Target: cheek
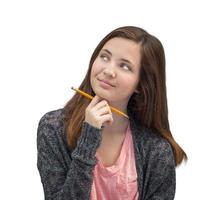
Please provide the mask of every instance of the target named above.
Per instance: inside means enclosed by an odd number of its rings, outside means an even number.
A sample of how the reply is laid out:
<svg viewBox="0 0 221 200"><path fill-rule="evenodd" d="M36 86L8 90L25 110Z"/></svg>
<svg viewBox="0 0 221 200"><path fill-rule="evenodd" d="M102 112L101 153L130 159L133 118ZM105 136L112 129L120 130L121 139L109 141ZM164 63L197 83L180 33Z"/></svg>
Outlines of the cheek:
<svg viewBox="0 0 221 200"><path fill-rule="evenodd" d="M92 67L92 72L91 70L92 74L92 75L96 75L101 71L101 67L99 66L101 66L98 60L96 59L93 64Z"/></svg>
<svg viewBox="0 0 221 200"><path fill-rule="evenodd" d="M137 78L129 76L122 76L120 80L119 81L119 85L120 85L126 89L126 90L130 90L134 88L135 87L136 87L137 82Z"/></svg>

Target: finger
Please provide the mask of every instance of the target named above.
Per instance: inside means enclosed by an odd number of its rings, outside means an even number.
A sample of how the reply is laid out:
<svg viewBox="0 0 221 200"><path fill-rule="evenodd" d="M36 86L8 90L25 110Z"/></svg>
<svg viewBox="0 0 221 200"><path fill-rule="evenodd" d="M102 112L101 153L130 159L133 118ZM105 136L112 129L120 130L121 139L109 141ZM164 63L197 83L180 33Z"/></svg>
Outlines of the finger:
<svg viewBox="0 0 221 200"><path fill-rule="evenodd" d="M112 116L110 114L106 114L101 116L100 117L103 122L102 124L104 124L106 122L112 122L113 120Z"/></svg>
<svg viewBox="0 0 221 200"><path fill-rule="evenodd" d="M101 101L101 97L100 97L97 95L95 95L89 105L91 106L89 107L94 107L97 103Z"/></svg>
<svg viewBox="0 0 221 200"><path fill-rule="evenodd" d="M103 107L98 110L97 109L97 113L96 111L97 115L102 116L100 115L111 114L110 112L110 108L109 110L108 106L104 106L106 107Z"/></svg>
<svg viewBox="0 0 221 200"><path fill-rule="evenodd" d="M109 121L107 121L107 123L110 127L113 123L113 119L112 115Z"/></svg>
<svg viewBox="0 0 221 200"><path fill-rule="evenodd" d="M106 113L102 115L99 116L102 118L103 124L102 122L102 127L111 126L113 123L113 117L111 111L110 113L110 109L106 109L105 113L106 111Z"/></svg>
<svg viewBox="0 0 221 200"><path fill-rule="evenodd" d="M108 106L109 110L109 113L112 114L112 112L110 106Z"/></svg>
<svg viewBox="0 0 221 200"><path fill-rule="evenodd" d="M97 103L94 107L95 110L98 110L104 107L107 107L108 106L108 102L105 100L101 100L101 101Z"/></svg>

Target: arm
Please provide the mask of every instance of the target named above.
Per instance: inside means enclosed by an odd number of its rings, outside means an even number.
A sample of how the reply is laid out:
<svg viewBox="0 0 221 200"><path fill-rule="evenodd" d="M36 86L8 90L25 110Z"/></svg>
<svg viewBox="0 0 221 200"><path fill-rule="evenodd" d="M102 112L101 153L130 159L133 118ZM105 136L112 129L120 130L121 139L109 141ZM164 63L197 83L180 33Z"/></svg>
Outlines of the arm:
<svg viewBox="0 0 221 200"><path fill-rule="evenodd" d="M170 145L167 141L164 141L157 145L151 157L151 161L152 160L149 178L146 198L144 199L153 200L173 200L175 195L176 181L175 163L172 149Z"/></svg>
<svg viewBox="0 0 221 200"><path fill-rule="evenodd" d="M51 125L45 120L41 120L39 124L38 130L37 141L38 157L37 164L44 190L45 200L58 200L89 199L91 189L92 181L92 172L96 163L95 155L97 147L99 146L101 140L100 129L92 126L86 122L83 122L82 132L75 149L71 154L72 160L70 159L69 163L69 167L65 166L65 161L67 164L67 160L64 159L64 152L62 152L62 146L57 134L55 126Z"/></svg>

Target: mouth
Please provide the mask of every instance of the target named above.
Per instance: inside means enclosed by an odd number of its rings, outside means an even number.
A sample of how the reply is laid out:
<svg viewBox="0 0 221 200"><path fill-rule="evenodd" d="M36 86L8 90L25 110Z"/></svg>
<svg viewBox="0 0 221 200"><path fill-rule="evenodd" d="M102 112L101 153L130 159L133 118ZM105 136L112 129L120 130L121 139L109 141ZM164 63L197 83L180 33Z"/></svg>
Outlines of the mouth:
<svg viewBox="0 0 221 200"><path fill-rule="evenodd" d="M115 86L107 81L99 79L98 80L98 81L107 86L115 87Z"/></svg>

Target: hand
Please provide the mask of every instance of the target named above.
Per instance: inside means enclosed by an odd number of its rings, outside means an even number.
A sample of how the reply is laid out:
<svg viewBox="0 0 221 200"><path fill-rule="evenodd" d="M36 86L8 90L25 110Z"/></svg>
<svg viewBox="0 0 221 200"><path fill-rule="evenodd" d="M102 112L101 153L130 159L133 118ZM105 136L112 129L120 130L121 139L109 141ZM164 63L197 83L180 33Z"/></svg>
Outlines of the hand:
<svg viewBox="0 0 221 200"><path fill-rule="evenodd" d="M113 121L112 113L107 101L106 100L102 100L101 97L100 97L96 95L92 100L88 106L85 111L85 121L92 125L92 126L96 127L100 129L101 128L103 124L107 122L108 125L110 125L114 122Z"/></svg>

